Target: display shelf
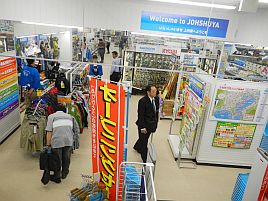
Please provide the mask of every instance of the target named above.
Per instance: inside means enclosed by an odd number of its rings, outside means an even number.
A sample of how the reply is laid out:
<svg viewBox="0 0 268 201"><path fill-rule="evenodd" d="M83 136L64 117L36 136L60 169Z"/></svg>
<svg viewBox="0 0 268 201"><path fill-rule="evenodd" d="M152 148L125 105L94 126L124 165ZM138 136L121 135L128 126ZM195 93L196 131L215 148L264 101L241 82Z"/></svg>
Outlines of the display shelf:
<svg viewBox="0 0 268 201"><path fill-rule="evenodd" d="M180 145L180 139L178 135L169 135L168 137L168 141L171 148L172 153L176 161L177 160L179 159L180 151L179 149ZM192 157L189 153L186 147L185 146L182 152L181 158L184 159L192 159Z"/></svg>
<svg viewBox="0 0 268 201"><path fill-rule="evenodd" d="M132 81L133 86L138 88L145 89L146 85L152 84L156 86L158 88L162 88L165 84L167 81L170 74L171 73L160 71L154 71L141 69L137 69L140 67L160 69L166 69L170 70L173 69L172 55L166 55L150 53L137 52L133 51L126 51L124 57L124 67L123 80L126 81ZM132 67L133 68L128 68L128 67Z"/></svg>

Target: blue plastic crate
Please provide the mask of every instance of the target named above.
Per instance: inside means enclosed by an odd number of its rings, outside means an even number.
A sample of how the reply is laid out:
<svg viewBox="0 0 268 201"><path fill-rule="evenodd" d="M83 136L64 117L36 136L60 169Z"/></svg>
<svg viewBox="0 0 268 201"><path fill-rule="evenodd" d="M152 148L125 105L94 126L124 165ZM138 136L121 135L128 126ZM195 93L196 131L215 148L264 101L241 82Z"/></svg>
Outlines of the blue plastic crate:
<svg viewBox="0 0 268 201"><path fill-rule="evenodd" d="M248 180L249 174L244 174L240 173L237 178L237 179L234 189L232 196L232 197L231 201L242 201L243 199L243 197L246 186Z"/></svg>

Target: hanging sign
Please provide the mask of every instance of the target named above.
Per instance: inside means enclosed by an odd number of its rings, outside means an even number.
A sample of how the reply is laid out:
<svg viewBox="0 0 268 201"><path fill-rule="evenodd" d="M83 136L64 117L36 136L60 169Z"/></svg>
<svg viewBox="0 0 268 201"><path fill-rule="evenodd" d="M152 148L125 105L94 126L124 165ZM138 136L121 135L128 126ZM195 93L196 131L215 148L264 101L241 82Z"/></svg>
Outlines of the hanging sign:
<svg viewBox="0 0 268 201"><path fill-rule="evenodd" d="M152 12L142 11L141 18L141 23L140 30L146 30L162 32L185 34L202 36L206 36L222 38L226 38L229 22L229 20L223 19L203 17L181 15Z"/></svg>
<svg viewBox="0 0 268 201"><path fill-rule="evenodd" d="M106 83L100 80L91 78L89 82L90 88L91 131L92 133L92 164L93 174L100 173L100 182L106 185L106 187L109 192L109 200L116 200L116 191L117 177L120 165L123 161L124 147L124 129L123 129L125 117L125 92L122 86L119 86L115 84Z"/></svg>
<svg viewBox="0 0 268 201"><path fill-rule="evenodd" d="M246 124L227 122L218 122L216 129L214 138L213 142L213 146L217 147L228 148L249 149L251 145L256 128L256 124Z"/></svg>
<svg viewBox="0 0 268 201"><path fill-rule="evenodd" d="M4 118L6 116L19 106L19 96L17 80L16 60L13 58L9 58L0 61L0 119Z"/></svg>

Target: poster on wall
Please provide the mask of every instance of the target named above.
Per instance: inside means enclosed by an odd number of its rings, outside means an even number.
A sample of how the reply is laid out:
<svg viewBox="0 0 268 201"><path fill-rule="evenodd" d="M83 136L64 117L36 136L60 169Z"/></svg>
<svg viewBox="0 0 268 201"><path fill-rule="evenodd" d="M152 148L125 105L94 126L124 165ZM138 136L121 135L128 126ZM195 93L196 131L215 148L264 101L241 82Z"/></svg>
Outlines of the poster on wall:
<svg viewBox="0 0 268 201"><path fill-rule="evenodd" d="M15 58L7 58L9 59L0 60L0 120L7 116L9 114L15 109L19 106L19 96L17 80L17 71L16 62Z"/></svg>
<svg viewBox="0 0 268 201"><path fill-rule="evenodd" d="M119 85L104 82L100 80L91 78L89 82L90 90L91 131L92 133L92 167L93 173L100 173L100 180L106 187L109 193L109 200L116 200L116 194L117 176L120 166L123 161L124 147L124 129L123 129L125 117L125 92L122 86L117 86Z"/></svg>
<svg viewBox="0 0 268 201"><path fill-rule="evenodd" d="M140 29L143 30L174 33L194 35L201 36L207 36L221 38L226 38L229 22L229 20L223 19L194 16L189 16L172 14L153 12L146 11L142 11L141 16L141 24Z"/></svg>
<svg viewBox="0 0 268 201"><path fill-rule="evenodd" d="M256 128L256 124L247 124L228 122L218 122L217 125L213 141L213 146L216 147L229 148L246 149L250 149L250 148Z"/></svg>
<svg viewBox="0 0 268 201"><path fill-rule="evenodd" d="M217 84L213 100L213 105L211 111L210 120L226 120L234 122L257 123L261 124L265 123L265 115L260 109L261 105L265 104L266 99L263 98L264 94L264 91L254 88L245 87L233 84Z"/></svg>

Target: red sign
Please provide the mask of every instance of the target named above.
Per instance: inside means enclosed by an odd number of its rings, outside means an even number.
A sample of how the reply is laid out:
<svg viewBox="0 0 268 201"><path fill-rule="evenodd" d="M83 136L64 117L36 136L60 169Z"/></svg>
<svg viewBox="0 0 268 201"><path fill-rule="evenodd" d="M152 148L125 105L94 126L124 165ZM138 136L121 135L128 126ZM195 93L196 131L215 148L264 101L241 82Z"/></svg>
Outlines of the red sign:
<svg viewBox="0 0 268 201"><path fill-rule="evenodd" d="M164 49L166 48L162 49L162 53L165 54L173 54L177 55L178 54L178 50L176 49Z"/></svg>
<svg viewBox="0 0 268 201"><path fill-rule="evenodd" d="M0 62L0 79L3 79L15 73L15 74L17 73L16 60L13 58L10 58L2 60Z"/></svg>
<svg viewBox="0 0 268 201"><path fill-rule="evenodd" d="M119 86L115 84L106 83L100 80L95 79L92 78L89 83L90 87L90 97L91 119L92 143L92 165L93 173L100 173L100 181L106 185L107 190L109 190L109 196L110 200L116 200L116 187L117 177L120 165L123 161L124 147L124 129L123 129L125 117L125 92L122 86Z"/></svg>
<svg viewBox="0 0 268 201"><path fill-rule="evenodd" d="M258 199L258 201L267 201L268 199L268 167L267 167L264 175L263 180L261 187L260 193Z"/></svg>

